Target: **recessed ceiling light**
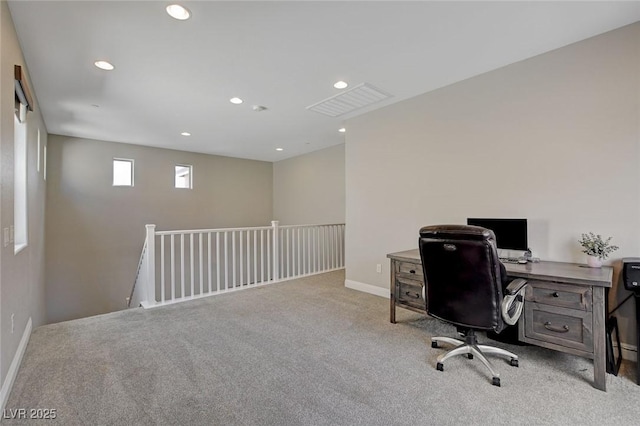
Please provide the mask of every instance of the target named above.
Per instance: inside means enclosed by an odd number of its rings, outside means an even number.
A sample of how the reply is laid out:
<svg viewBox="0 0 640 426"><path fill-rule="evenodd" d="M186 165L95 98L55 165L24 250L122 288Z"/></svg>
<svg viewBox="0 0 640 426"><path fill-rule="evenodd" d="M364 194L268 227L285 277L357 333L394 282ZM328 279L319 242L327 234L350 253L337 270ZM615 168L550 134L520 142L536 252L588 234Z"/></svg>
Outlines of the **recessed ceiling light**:
<svg viewBox="0 0 640 426"><path fill-rule="evenodd" d="M343 81L339 81L335 83L334 86L337 89L344 89L348 87L348 83L347 83Z"/></svg>
<svg viewBox="0 0 640 426"><path fill-rule="evenodd" d="M230 102L234 104L239 104L243 103L243 100L237 97L234 97L230 99Z"/></svg>
<svg viewBox="0 0 640 426"><path fill-rule="evenodd" d="M342 127L343 128L339 128L338 131L342 133L345 133L346 132L346 128Z"/></svg>
<svg viewBox="0 0 640 426"><path fill-rule="evenodd" d="M181 135L184 136L191 136L191 133L187 132L182 132Z"/></svg>
<svg viewBox="0 0 640 426"><path fill-rule="evenodd" d="M285 149L281 148L276 148L276 151L282 151Z"/></svg>
<svg viewBox="0 0 640 426"><path fill-rule="evenodd" d="M190 11L184 7L178 4L173 4L166 7L166 9L167 13L172 17L178 20L184 20L189 19L190 15Z"/></svg>
<svg viewBox="0 0 640 426"><path fill-rule="evenodd" d="M94 65L99 68L103 70L107 70L109 71L114 69L115 67L110 63L106 61L102 60L99 60L94 62Z"/></svg>

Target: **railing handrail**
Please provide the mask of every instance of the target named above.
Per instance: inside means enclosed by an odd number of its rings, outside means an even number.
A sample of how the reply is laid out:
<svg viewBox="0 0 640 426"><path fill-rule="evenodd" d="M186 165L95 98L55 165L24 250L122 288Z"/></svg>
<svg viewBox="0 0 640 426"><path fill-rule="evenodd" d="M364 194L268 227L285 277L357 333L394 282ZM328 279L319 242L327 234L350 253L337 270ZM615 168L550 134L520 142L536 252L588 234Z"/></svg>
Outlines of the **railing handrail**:
<svg viewBox="0 0 640 426"><path fill-rule="evenodd" d="M145 238L145 240L142 249L136 272L135 277L134 283L132 287L131 293L128 300L127 307L128 308L130 307L134 294L139 275L142 267L143 261L147 246L147 242Z"/></svg>
<svg viewBox="0 0 640 426"><path fill-rule="evenodd" d="M204 233L223 232L234 232L248 230L269 230L274 228L271 226L259 226L257 227L245 227L227 228L205 229L183 230L178 230L156 231L154 235L161 235L194 234ZM312 227L331 226L335 226L344 225L344 223L333 223L329 224L315 224L293 225L282 225L278 228L293 228Z"/></svg>
<svg viewBox="0 0 640 426"><path fill-rule="evenodd" d="M262 226L260 227L253 227L231 228L205 229L187 230L160 231L156 231L154 235L163 235L192 234L206 233L223 232L231 232L245 230L263 230L272 229L272 226Z"/></svg>
<svg viewBox="0 0 640 426"><path fill-rule="evenodd" d="M293 225L280 225L279 228L293 228L312 227L333 226L335 226L346 225L343 223L330 223L328 224L313 224Z"/></svg>

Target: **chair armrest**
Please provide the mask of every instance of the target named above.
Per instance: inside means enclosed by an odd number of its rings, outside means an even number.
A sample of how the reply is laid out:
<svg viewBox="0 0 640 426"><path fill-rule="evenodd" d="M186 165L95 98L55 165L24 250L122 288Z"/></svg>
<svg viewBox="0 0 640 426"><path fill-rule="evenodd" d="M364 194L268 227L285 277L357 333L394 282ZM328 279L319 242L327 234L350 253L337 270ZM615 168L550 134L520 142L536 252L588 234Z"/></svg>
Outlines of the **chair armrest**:
<svg viewBox="0 0 640 426"><path fill-rule="evenodd" d="M520 291L527 283L526 279L518 278L510 282L505 291L507 295L514 295Z"/></svg>
<svg viewBox="0 0 640 426"><path fill-rule="evenodd" d="M509 284L505 290L505 294L502 301L501 308L502 316L505 323L509 325L515 325L517 322L522 312L524 304L524 294L527 281L521 278L518 278L509 283Z"/></svg>

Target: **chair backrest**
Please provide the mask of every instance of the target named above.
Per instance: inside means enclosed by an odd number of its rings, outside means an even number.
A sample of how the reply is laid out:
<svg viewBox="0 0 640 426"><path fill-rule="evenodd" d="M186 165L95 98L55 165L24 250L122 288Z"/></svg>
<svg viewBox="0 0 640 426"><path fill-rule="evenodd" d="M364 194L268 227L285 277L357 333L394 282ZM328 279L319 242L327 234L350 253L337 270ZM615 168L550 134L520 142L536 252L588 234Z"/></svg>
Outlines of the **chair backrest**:
<svg viewBox="0 0 640 426"><path fill-rule="evenodd" d="M497 253L494 233L490 230L481 227L460 225L439 225L423 227L420 231L419 246L427 290L427 312L432 316L461 327L499 332L505 327L500 310L502 299L502 288L501 265Z"/></svg>

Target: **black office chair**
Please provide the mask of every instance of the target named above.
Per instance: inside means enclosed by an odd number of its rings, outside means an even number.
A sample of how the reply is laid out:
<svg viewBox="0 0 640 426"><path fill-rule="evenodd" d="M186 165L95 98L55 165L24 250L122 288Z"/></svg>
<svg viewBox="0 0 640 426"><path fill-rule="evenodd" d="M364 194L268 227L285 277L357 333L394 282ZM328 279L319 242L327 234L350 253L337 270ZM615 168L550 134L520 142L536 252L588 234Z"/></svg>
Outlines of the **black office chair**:
<svg viewBox="0 0 640 426"><path fill-rule="evenodd" d="M506 326L516 323L522 311L526 281L522 279L516 279L507 285L506 270L498 259L494 233L490 230L475 226L454 225L424 226L420 231L419 246L427 290L426 301L428 314L456 326L460 335L464 337L464 341L446 337L432 337L432 347L437 348L439 343L447 343L455 346L455 348L437 357L437 369L443 371L445 360L453 356L466 354L469 358L478 357L493 375L493 385L500 386L500 376L483 353L498 355L509 358L512 366L518 366L518 356L504 349L483 345L478 345L475 333L477 330L501 332ZM502 291L506 287L505 298Z"/></svg>

